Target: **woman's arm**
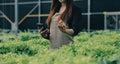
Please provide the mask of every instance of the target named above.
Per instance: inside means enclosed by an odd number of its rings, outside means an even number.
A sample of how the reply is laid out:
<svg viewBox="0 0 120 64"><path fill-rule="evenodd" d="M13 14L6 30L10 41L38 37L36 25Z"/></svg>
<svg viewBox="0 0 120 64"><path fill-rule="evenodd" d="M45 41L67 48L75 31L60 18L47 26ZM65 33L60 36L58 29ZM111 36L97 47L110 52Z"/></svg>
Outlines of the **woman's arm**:
<svg viewBox="0 0 120 64"><path fill-rule="evenodd" d="M74 30L72 29L66 29L66 31L65 32L70 35L73 35L74 34Z"/></svg>
<svg viewBox="0 0 120 64"><path fill-rule="evenodd" d="M58 23L58 26L61 31L66 33L70 35L73 35L74 34L74 30L72 29L68 29L67 30L66 25L63 21L64 20L60 20Z"/></svg>
<svg viewBox="0 0 120 64"><path fill-rule="evenodd" d="M81 16L81 11L78 7L74 7L73 9L72 16L69 21L71 23L68 23L68 24L70 28L68 30L66 27L65 22L64 24L63 20L61 20L58 22L58 26L60 30L70 35L74 36L78 34L84 27L84 24L81 20L82 14Z"/></svg>
<svg viewBox="0 0 120 64"><path fill-rule="evenodd" d="M73 36L77 35L84 27L84 22L80 19L82 19L81 11L80 8L79 8L75 6L74 6L72 14L72 20L69 21L73 23L69 24L70 26L71 24L71 30L72 28L74 32Z"/></svg>

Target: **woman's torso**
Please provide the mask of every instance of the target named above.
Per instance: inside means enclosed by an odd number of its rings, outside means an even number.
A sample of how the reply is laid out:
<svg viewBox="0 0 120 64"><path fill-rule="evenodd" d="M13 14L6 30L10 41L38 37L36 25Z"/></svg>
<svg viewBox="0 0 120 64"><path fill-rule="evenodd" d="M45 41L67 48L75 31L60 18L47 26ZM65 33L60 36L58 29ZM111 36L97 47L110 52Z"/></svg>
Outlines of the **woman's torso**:
<svg viewBox="0 0 120 64"><path fill-rule="evenodd" d="M68 34L61 31L60 30L57 25L59 24L57 24L58 22L58 18L60 14L59 13L55 13L53 17L52 18L50 26L50 40L51 42L50 47L54 49L55 48L61 47L62 45L66 45L70 43L71 42L73 42L73 40L72 36L71 36ZM67 28L69 28L68 25ZM66 23L66 25L67 25L67 24Z"/></svg>

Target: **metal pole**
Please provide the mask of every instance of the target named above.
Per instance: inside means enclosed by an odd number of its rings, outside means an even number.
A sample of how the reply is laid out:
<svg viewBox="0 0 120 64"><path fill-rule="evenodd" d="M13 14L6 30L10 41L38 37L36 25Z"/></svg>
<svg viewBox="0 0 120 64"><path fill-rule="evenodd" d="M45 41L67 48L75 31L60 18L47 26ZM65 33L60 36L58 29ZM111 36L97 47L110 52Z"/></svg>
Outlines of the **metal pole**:
<svg viewBox="0 0 120 64"><path fill-rule="evenodd" d="M91 3L90 4L91 0L88 0L88 14L87 18L88 16L87 22L88 20L88 27L87 25L88 31L89 33L90 31L90 9L91 5L90 7Z"/></svg>
<svg viewBox="0 0 120 64"><path fill-rule="evenodd" d="M15 22L14 23L16 28L14 28L15 32L15 35L17 35L18 31L18 0L15 0Z"/></svg>
<svg viewBox="0 0 120 64"><path fill-rule="evenodd" d="M104 14L104 30L108 29L107 28L107 16L108 15Z"/></svg>
<svg viewBox="0 0 120 64"><path fill-rule="evenodd" d="M115 20L116 24L115 29L117 32L118 28L118 22L119 24L118 19L118 15L116 13L116 22Z"/></svg>
<svg viewBox="0 0 120 64"><path fill-rule="evenodd" d="M41 21L41 16L40 18L41 10L41 0L39 0L38 3L38 16L39 14L38 19L37 28L38 30L41 24L42 24Z"/></svg>
<svg viewBox="0 0 120 64"><path fill-rule="evenodd" d="M42 14L41 13L41 0L39 0L38 6L39 4L38 8L39 6L38 11L38 15ZM42 22L41 21L41 17L39 15L38 17L38 23Z"/></svg>

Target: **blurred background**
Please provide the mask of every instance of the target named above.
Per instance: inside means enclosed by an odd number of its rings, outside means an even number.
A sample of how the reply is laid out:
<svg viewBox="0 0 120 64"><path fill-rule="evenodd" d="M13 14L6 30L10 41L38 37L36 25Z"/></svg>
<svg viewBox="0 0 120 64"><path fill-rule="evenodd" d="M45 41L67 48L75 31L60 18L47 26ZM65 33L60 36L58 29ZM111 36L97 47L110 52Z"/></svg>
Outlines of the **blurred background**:
<svg viewBox="0 0 120 64"><path fill-rule="evenodd" d="M45 21L46 19L49 14L50 4L51 4L51 0L0 0L0 30L6 30L19 31L17 30L22 31L27 30L31 31L35 31L37 29L37 25L35 24L40 23L46 22ZM109 29L112 30L119 30L120 28L120 11L119 13L120 9L119 7L120 5L120 0L113 0L115 1L111 0L74 0L74 4L79 7L81 8L83 17L82 20L83 20L85 25L85 29L86 31L99 30Z"/></svg>

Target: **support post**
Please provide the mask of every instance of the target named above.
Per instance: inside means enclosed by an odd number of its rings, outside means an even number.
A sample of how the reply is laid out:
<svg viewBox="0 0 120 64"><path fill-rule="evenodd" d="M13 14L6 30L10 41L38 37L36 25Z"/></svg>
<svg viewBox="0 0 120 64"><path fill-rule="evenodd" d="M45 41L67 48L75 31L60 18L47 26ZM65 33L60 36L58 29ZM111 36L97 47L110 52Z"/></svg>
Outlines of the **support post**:
<svg viewBox="0 0 120 64"><path fill-rule="evenodd" d="M39 0L38 6L39 4L38 9L38 15L40 15L41 13L41 0ZM38 16L38 23L40 23L41 19L41 18L42 17Z"/></svg>
<svg viewBox="0 0 120 64"><path fill-rule="evenodd" d="M88 11L87 22L88 22L87 27L88 32L90 32L90 14L91 4L91 0L88 0Z"/></svg>
<svg viewBox="0 0 120 64"><path fill-rule="evenodd" d="M108 15L104 14L104 30L107 30L107 16Z"/></svg>
<svg viewBox="0 0 120 64"><path fill-rule="evenodd" d="M15 22L11 25L13 25L12 29L15 33L16 36L18 33L18 0L15 0L15 9L14 7L15 11L15 18L14 16Z"/></svg>

